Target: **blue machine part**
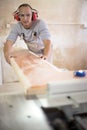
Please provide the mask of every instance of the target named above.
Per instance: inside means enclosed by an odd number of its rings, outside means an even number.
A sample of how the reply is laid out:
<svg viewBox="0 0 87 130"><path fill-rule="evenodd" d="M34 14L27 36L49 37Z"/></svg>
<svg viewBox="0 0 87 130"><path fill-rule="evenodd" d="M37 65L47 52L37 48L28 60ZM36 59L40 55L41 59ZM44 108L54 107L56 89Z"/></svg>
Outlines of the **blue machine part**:
<svg viewBox="0 0 87 130"><path fill-rule="evenodd" d="M77 71L75 71L74 74L74 76L83 77L85 77L86 73L85 71L81 70Z"/></svg>

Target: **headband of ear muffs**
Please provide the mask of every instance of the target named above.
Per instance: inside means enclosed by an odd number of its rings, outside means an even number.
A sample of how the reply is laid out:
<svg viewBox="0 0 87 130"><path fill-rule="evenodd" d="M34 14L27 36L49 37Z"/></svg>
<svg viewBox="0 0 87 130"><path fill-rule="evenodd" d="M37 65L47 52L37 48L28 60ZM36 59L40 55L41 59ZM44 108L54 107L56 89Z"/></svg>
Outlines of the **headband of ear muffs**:
<svg viewBox="0 0 87 130"><path fill-rule="evenodd" d="M23 4L19 6L17 10L13 12L14 19L17 19L15 20L20 21L19 14L19 8L24 7L30 7L32 11L32 19L33 21L37 20L38 16L38 11L37 10L32 8L29 4Z"/></svg>

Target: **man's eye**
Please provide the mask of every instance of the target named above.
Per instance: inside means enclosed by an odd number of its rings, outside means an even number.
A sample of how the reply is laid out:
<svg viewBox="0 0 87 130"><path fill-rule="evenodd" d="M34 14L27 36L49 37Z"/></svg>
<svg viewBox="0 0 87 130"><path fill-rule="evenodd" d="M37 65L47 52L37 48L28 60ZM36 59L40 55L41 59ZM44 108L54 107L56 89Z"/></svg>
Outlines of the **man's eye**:
<svg viewBox="0 0 87 130"><path fill-rule="evenodd" d="M24 17L24 14L21 14L18 16L23 17Z"/></svg>

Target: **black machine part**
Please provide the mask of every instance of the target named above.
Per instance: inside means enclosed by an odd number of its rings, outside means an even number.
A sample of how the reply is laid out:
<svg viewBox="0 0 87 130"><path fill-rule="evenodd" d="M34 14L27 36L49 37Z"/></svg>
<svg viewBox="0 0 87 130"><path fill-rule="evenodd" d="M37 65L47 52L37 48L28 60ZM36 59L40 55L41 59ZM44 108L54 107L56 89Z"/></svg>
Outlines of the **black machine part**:
<svg viewBox="0 0 87 130"><path fill-rule="evenodd" d="M52 126L53 130L87 130L87 103L83 103L81 104L80 104L78 108L73 107L73 105L67 105L59 107L54 107L46 108L42 107L42 109L46 116L49 124Z"/></svg>

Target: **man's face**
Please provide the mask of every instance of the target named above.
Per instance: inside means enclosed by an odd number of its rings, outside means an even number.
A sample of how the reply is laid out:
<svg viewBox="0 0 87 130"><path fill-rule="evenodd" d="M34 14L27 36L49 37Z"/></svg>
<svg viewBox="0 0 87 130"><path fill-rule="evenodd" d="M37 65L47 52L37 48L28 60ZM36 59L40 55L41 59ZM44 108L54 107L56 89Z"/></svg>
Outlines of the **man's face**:
<svg viewBox="0 0 87 130"><path fill-rule="evenodd" d="M30 28L32 23L32 12L30 8L28 7L20 7L19 11L19 15L20 19L21 22L25 29L26 28Z"/></svg>

